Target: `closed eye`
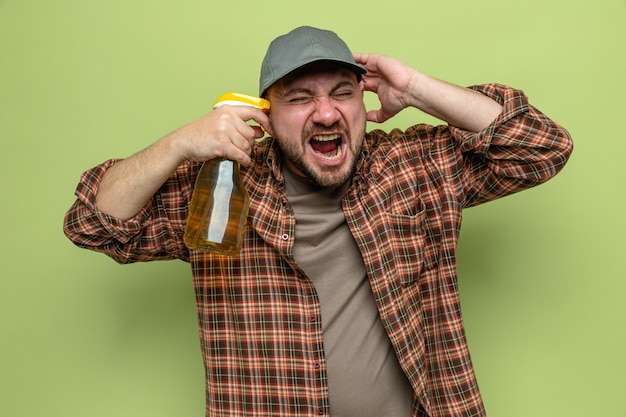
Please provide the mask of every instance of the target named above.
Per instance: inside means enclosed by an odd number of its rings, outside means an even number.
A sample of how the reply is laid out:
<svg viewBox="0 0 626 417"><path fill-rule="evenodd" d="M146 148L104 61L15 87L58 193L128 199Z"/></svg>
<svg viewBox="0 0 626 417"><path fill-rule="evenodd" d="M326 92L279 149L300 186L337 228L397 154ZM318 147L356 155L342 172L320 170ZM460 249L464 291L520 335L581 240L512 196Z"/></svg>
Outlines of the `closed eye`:
<svg viewBox="0 0 626 417"><path fill-rule="evenodd" d="M351 90L339 90L341 91L337 91L332 94L332 97L337 100L345 100L350 98L354 96L354 92Z"/></svg>
<svg viewBox="0 0 626 417"><path fill-rule="evenodd" d="M317 96L315 91L305 88L295 87L285 92L284 96L286 99L288 104L298 105L307 104L315 100ZM354 97L356 90L352 82L347 81L342 81L333 87L329 93L330 98L334 100L341 101L350 99Z"/></svg>
<svg viewBox="0 0 626 417"><path fill-rule="evenodd" d="M293 97L288 100L288 103L293 104L305 104L310 102L315 98L312 96L295 96L297 97Z"/></svg>

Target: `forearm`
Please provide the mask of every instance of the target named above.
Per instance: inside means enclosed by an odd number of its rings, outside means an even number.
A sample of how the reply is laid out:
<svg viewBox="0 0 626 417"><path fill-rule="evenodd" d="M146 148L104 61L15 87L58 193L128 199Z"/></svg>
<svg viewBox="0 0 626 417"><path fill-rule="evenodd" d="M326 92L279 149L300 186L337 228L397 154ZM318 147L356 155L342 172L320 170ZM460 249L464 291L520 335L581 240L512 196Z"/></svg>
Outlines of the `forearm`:
<svg viewBox="0 0 626 417"><path fill-rule="evenodd" d="M478 132L490 125L502 111L502 106L492 99L476 91L447 83L425 75L416 71L407 90L407 105L415 107L453 126L470 131Z"/></svg>
<svg viewBox="0 0 626 417"><path fill-rule="evenodd" d="M121 220L127 220L136 215L147 203L168 178L184 160L175 150L176 132L174 132L149 147L124 160L120 161L108 169L101 180L96 197L96 206L103 212Z"/></svg>
<svg viewBox="0 0 626 417"><path fill-rule="evenodd" d="M197 120L176 130L144 150L113 166L105 173L96 196L96 206L102 211L121 220L127 220L138 213L181 163L187 160L200 162L219 157L224 157L246 165L250 163L250 153L255 140L265 135L261 126L249 126L246 121L254 120L266 129L270 129L268 116L260 109L248 106L224 106L209 113Z"/></svg>
<svg viewBox="0 0 626 417"><path fill-rule="evenodd" d="M448 128L458 145L462 155L466 157L464 164L467 175L452 174L453 176L465 178L463 197L465 207L499 198L512 193L538 185L555 176L565 165L573 149L572 139L567 130L532 106L523 92L500 84L486 84L472 87L486 97L490 97L498 103L502 103L503 109L494 124L478 133L452 127ZM448 164L460 166L457 161Z"/></svg>
<svg viewBox="0 0 626 417"><path fill-rule="evenodd" d="M192 182L197 172L197 164L182 163L157 192L158 197L154 198L134 216L126 221L100 211L96 204L96 197L102 179L107 171L123 161L115 160L108 160L83 173L76 189L76 200L67 212L64 220L63 229L66 236L77 246L106 254L120 263L126 263L164 259L177 259L188 260L189 253L181 238L184 229L186 216L185 208L191 196Z"/></svg>

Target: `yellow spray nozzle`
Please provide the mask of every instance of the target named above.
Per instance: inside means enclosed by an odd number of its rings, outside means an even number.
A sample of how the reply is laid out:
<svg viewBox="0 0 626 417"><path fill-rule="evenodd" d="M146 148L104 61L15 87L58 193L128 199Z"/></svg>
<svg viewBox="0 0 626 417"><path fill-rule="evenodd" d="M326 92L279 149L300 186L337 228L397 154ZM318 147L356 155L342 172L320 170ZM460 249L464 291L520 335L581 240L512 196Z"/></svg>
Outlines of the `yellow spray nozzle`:
<svg viewBox="0 0 626 417"><path fill-rule="evenodd" d="M220 96L216 101L213 107L217 108L223 105L229 105L250 106L255 107L264 111L268 111L270 108L270 103L268 100L258 97L243 94L239 93L230 92Z"/></svg>

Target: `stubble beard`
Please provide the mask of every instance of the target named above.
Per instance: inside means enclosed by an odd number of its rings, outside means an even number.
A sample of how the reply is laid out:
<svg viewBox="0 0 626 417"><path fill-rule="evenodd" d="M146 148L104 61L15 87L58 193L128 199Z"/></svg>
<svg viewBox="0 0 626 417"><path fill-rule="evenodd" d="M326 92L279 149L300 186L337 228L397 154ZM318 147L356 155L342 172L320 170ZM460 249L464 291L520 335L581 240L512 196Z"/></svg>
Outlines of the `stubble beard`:
<svg viewBox="0 0 626 417"><path fill-rule="evenodd" d="M276 139L280 145L283 158L290 162L314 185L321 188L338 188L345 184L353 175L362 149L365 132L365 123L355 138L360 138L361 142L357 146L351 161L346 161L350 166L346 169L345 164L337 167L327 167L320 170L317 166L307 162L305 157L306 151L304 141L298 142L298 146L286 146L294 141ZM349 129L344 129L346 136L351 138ZM314 134L324 134L322 130L317 130ZM312 133L308 133L303 137L311 137Z"/></svg>

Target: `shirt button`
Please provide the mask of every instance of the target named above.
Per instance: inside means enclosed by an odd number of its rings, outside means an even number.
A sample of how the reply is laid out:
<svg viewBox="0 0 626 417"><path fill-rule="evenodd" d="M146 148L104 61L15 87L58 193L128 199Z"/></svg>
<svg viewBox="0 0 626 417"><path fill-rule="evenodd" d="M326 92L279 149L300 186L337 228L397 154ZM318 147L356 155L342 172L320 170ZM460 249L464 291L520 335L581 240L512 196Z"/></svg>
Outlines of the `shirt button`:
<svg viewBox="0 0 626 417"><path fill-rule="evenodd" d="M282 239L285 241L287 241L289 239L289 235L285 233L285 234L282 235Z"/></svg>
<svg viewBox="0 0 626 417"><path fill-rule="evenodd" d="M320 368L320 362L315 362L314 365L315 368L318 369Z"/></svg>
<svg viewBox="0 0 626 417"><path fill-rule="evenodd" d="M315 315L311 315L310 318L310 322L314 322L316 321L316 317Z"/></svg>
<svg viewBox="0 0 626 417"><path fill-rule="evenodd" d="M318 415L323 415L324 413L324 409L320 407L319 409L318 407Z"/></svg>

